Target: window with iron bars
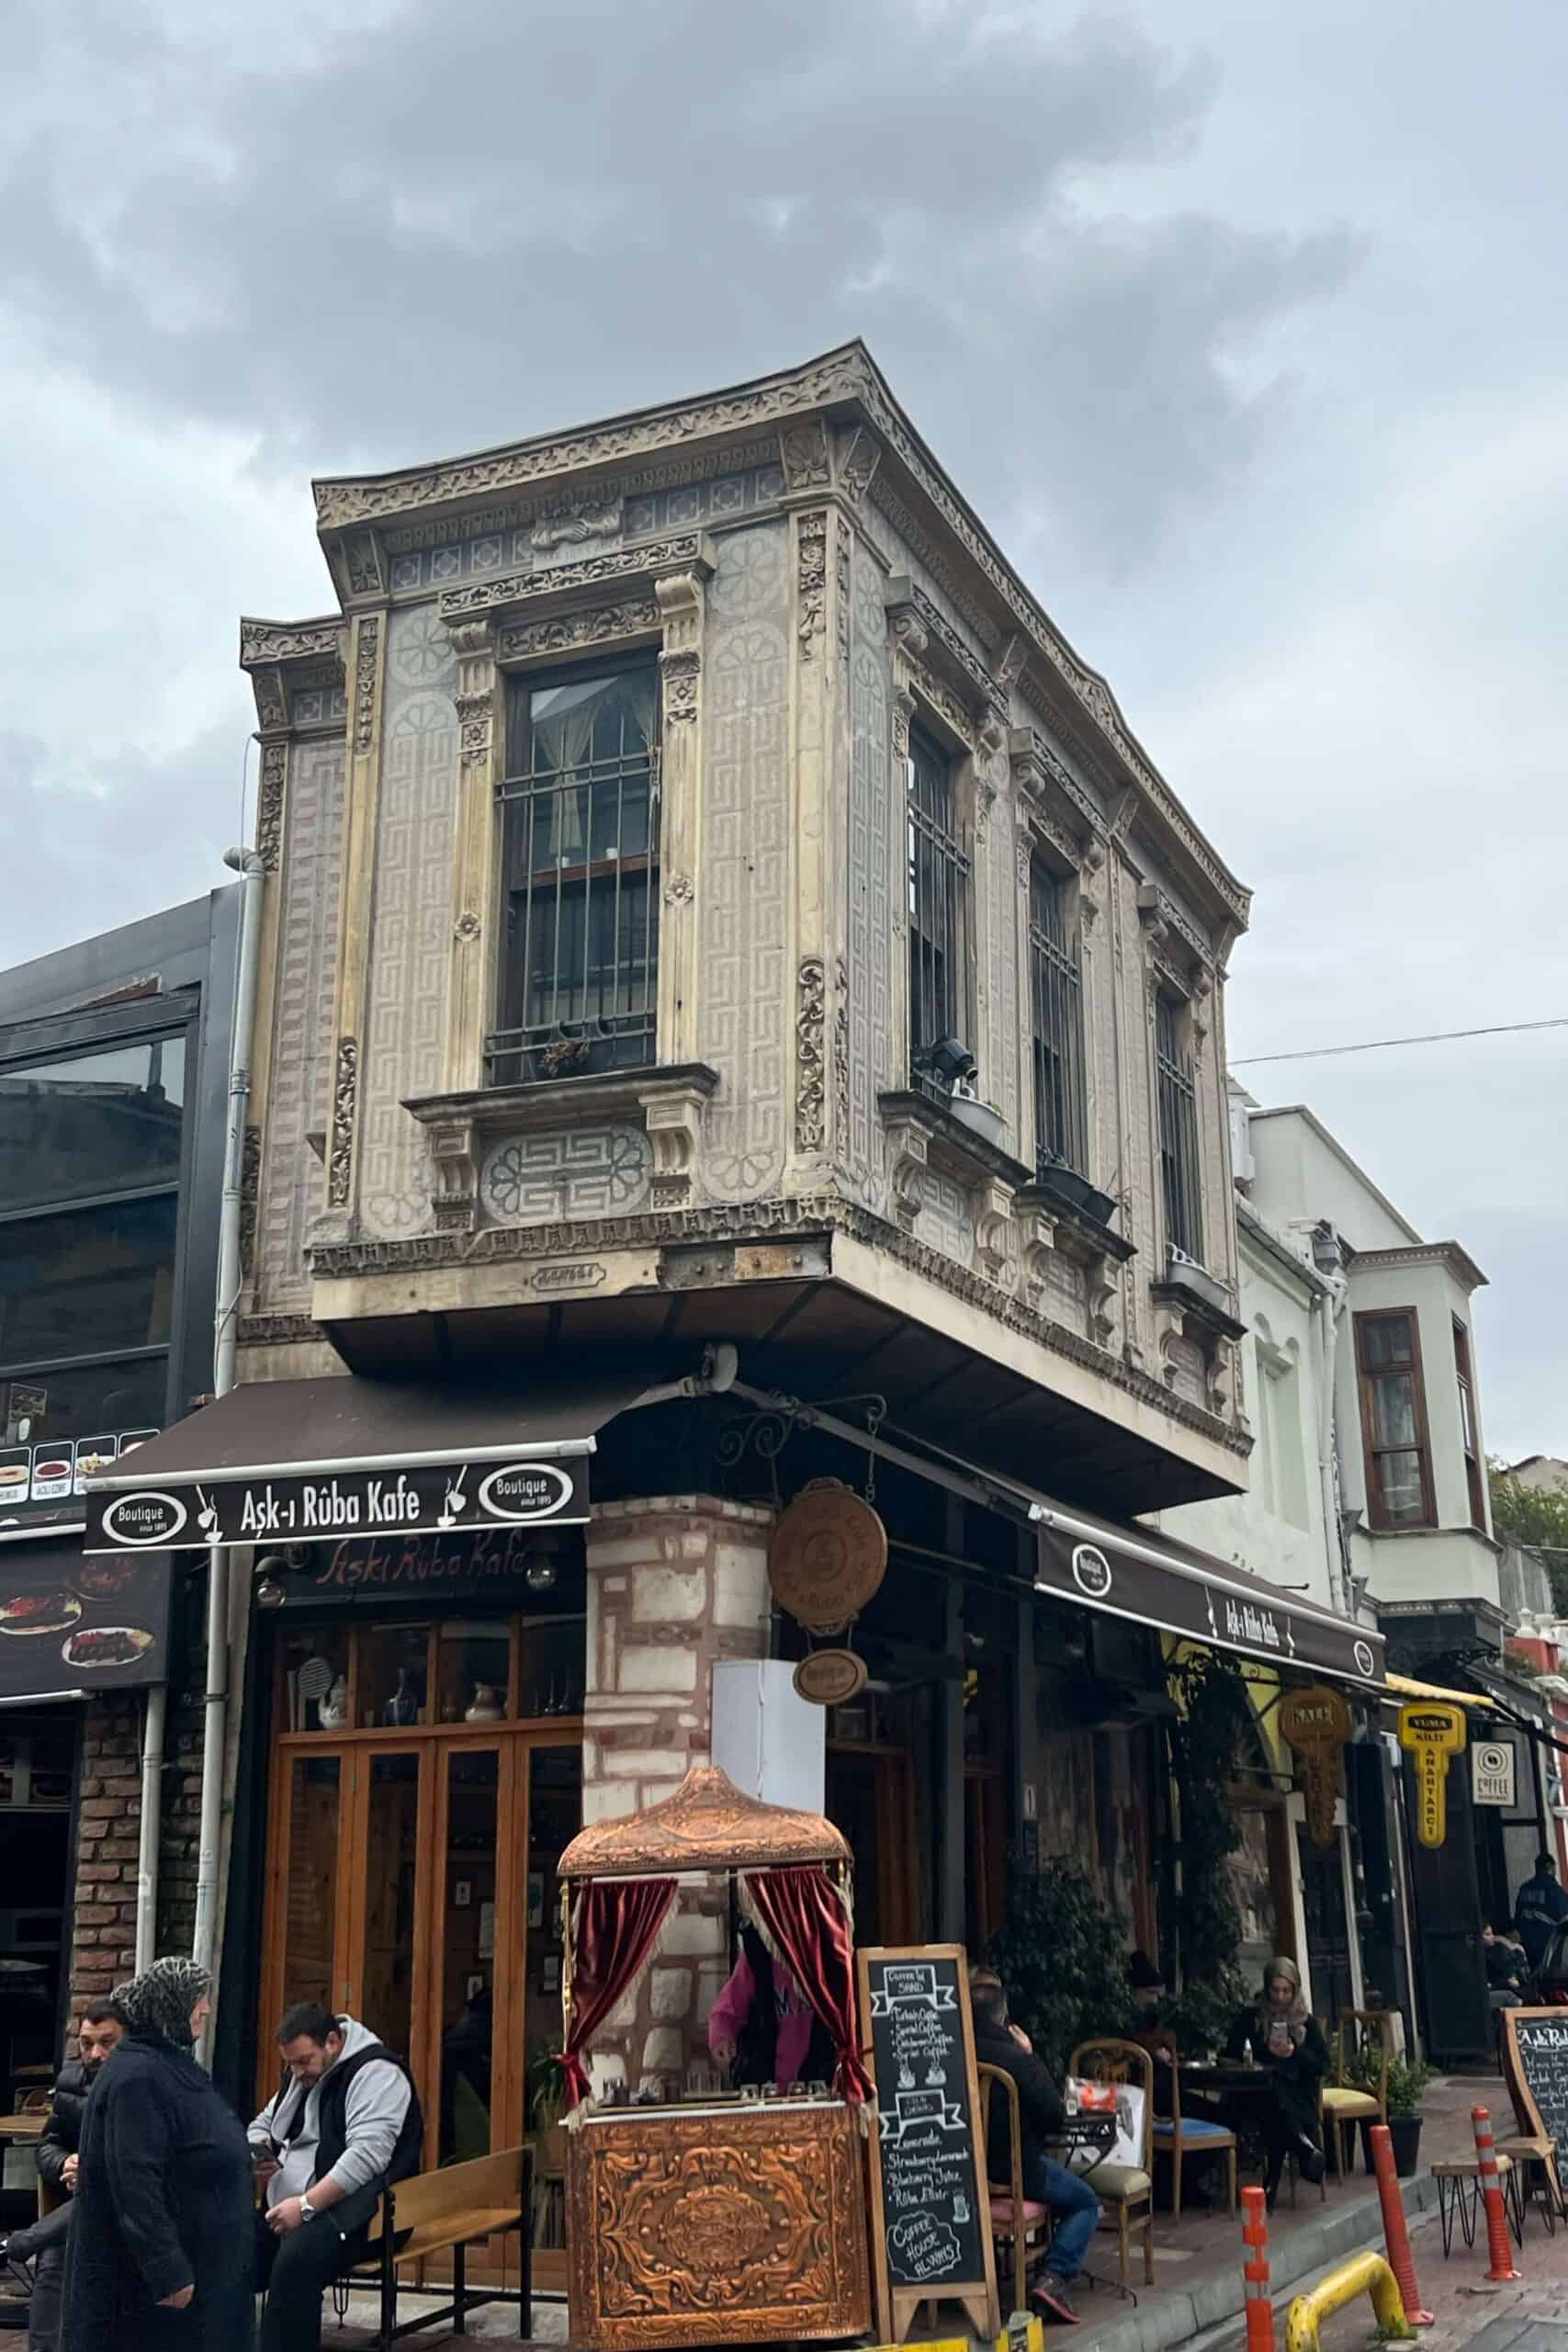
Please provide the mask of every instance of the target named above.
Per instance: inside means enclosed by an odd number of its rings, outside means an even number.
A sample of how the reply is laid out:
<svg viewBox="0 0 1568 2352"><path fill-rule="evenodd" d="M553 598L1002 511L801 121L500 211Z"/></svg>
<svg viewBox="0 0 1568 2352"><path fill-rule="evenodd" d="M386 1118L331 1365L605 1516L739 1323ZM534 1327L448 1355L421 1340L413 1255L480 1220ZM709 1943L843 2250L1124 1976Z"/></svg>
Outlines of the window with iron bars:
<svg viewBox="0 0 1568 2352"><path fill-rule="evenodd" d="M641 664L611 672L515 682L509 709L508 774L496 789L501 822L502 944L498 1024L486 1042L487 1076L492 1085L645 1066L656 1057L659 876L658 681L654 668Z"/></svg>
<svg viewBox="0 0 1568 2352"><path fill-rule="evenodd" d="M1161 1175L1167 1244L1199 1264L1202 1260L1202 1235L1195 1076L1181 1034L1182 1007L1163 995L1156 1001L1156 1031Z"/></svg>
<svg viewBox="0 0 1568 2352"><path fill-rule="evenodd" d="M1064 1164L1088 1177L1087 1116L1079 957L1067 926L1068 885L1035 858L1030 873L1030 966L1036 1150L1042 1164Z"/></svg>
<svg viewBox="0 0 1568 2352"><path fill-rule="evenodd" d="M953 763L933 740L918 729L911 730L908 800L908 899L910 936L910 1048L912 1061L945 1038L964 1038L967 993L964 959L966 950L970 864L960 839L953 778Z"/></svg>

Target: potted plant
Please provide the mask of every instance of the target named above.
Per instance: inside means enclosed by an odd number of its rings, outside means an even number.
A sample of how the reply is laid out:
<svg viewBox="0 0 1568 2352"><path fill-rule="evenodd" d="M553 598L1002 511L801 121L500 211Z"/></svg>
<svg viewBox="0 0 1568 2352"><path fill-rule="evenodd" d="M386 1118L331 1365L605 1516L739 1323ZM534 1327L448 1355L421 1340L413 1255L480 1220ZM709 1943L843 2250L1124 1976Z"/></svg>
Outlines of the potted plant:
<svg viewBox="0 0 1568 2352"><path fill-rule="evenodd" d="M566 2131L561 2120L566 2093L566 2074L561 2056L542 2044L536 2048L528 2064L525 2080L529 2121L536 2141L536 2162L540 2174L563 2176L566 2170Z"/></svg>
<svg viewBox="0 0 1568 2352"><path fill-rule="evenodd" d="M1387 2117L1397 2177L1409 2178L1417 2171L1424 2092L1438 2072L1423 2061L1394 2054L1390 2056L1386 2086ZM1374 2055L1364 2059L1361 2070L1361 2086L1376 2090L1376 2063ZM1369 2174L1374 2170L1370 2135L1371 2125L1364 2120L1361 2126L1363 2161Z"/></svg>

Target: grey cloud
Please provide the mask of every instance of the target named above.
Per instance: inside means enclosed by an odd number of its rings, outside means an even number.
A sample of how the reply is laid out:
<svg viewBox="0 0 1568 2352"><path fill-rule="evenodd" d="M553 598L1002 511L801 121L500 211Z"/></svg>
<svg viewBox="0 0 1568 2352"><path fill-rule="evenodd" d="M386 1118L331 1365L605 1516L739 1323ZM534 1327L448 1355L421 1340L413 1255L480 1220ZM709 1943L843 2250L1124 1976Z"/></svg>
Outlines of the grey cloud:
<svg viewBox="0 0 1568 2352"><path fill-rule="evenodd" d="M9 298L59 362L113 375L146 406L256 430L270 466L320 469L435 456L764 370L862 332L972 495L1004 521L1029 480L1038 524L1116 572L1196 502L1221 494L1252 461L1280 392L1239 390L1229 358L1345 281L1356 247L1342 232L1285 239L1199 215L1145 223L1098 216L1089 192L1096 171L1178 157L1201 133L1215 92L1213 64L1099 11L1046 35L1035 15L783 0L762 10L707 0L657 13L614 0L476 0L461 11L409 6L375 29L329 35L307 62L230 63L224 28L89 17L92 74L57 71L85 37L62 17L35 30L61 103L34 114L11 166ZM997 428L976 448L969 423L983 392Z"/></svg>

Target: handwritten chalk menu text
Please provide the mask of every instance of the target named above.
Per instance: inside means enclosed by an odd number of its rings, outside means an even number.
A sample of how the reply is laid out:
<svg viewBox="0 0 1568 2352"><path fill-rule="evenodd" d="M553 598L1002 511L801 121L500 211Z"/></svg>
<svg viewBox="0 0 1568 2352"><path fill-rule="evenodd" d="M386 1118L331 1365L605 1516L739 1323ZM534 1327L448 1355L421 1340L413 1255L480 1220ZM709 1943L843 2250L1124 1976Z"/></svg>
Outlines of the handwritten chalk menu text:
<svg viewBox="0 0 1568 2352"><path fill-rule="evenodd" d="M873 2144L880 2214L879 2268L883 2261L893 2327L921 2301L993 2297L987 2196L976 2129L976 2089L964 1954L959 1946L934 1946L905 1951L868 1951L860 1953L863 2034L868 2037L880 2126Z"/></svg>
<svg viewBox="0 0 1568 2352"><path fill-rule="evenodd" d="M1538 2129L1553 2138L1561 2156L1568 2154L1568 2009L1520 2009L1505 2012L1505 2036L1510 2089L1522 2128L1532 2133Z"/></svg>

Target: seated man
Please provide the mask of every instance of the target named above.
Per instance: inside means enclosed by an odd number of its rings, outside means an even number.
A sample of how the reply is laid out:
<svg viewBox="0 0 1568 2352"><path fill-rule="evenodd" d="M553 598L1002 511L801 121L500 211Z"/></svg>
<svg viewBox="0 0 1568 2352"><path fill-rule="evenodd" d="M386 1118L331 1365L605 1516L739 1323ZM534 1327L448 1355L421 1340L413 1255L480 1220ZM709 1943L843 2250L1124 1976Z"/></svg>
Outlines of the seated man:
<svg viewBox="0 0 1568 2352"><path fill-rule="evenodd" d="M972 1980L971 1994L976 2060L1008 2073L1019 2087L1024 2198L1046 2207L1054 2218L1055 2231L1043 2274L1031 2296L1048 2322L1073 2324L1077 2316L1069 2293L1097 2225L1100 2210L1099 2200L1084 2179L1047 2154L1046 2142L1062 2132L1066 2120L1062 2094L1021 2029L1009 2021L1006 1990L993 1979L979 1973ZM990 2104L987 2132L988 2177L995 2189L1010 2194L1010 2148L1007 2109L998 2095Z"/></svg>
<svg viewBox="0 0 1568 2352"><path fill-rule="evenodd" d="M266 2185L266 2211L258 2230L257 2278L267 2292L258 2339L259 2352L320 2352L322 2291L333 2279L365 2257L368 2230L385 2187L417 2171L423 2134L422 2111L408 2068L361 2023L309 2002L297 2007L284 2018L277 2037L287 2072L280 2091L248 2128L258 2176Z"/></svg>
<svg viewBox="0 0 1568 2352"><path fill-rule="evenodd" d="M89 2093L99 2068L122 2039L127 2027L123 2011L107 1997L88 2002L77 2030L78 2059L64 2064L55 2084L51 2114L35 2151L39 2178L62 2202L29 2230L17 2232L9 2242L10 2258L35 2260L34 2282L28 2311L28 2352L55 2352L59 2344L66 2241L71 2222L70 2200L75 2190L82 2123Z"/></svg>
<svg viewBox="0 0 1568 2352"><path fill-rule="evenodd" d="M1495 2011L1523 2004L1524 1982L1528 1965L1522 1949L1486 1923L1483 1928L1483 1954L1490 2007Z"/></svg>

